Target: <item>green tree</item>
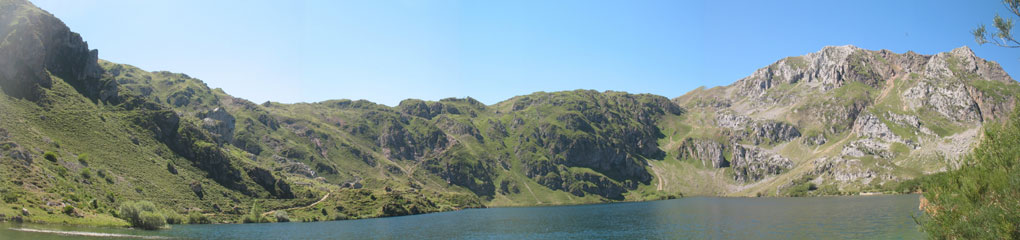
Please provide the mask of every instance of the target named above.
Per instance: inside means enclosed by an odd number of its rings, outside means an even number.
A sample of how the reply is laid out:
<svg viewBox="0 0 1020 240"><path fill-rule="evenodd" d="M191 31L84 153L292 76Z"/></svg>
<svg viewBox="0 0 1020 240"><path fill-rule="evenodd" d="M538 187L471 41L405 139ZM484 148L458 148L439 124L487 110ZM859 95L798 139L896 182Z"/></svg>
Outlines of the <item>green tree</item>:
<svg viewBox="0 0 1020 240"><path fill-rule="evenodd" d="M927 217L922 219L922 227L933 239L1020 239L1020 148L1015 147L1020 145L1020 108L1016 108L1008 121L1000 125L989 125L980 144L967 158L964 166L956 170L927 176L921 179L927 204L921 204Z"/></svg>
<svg viewBox="0 0 1020 240"><path fill-rule="evenodd" d="M993 20L993 24L996 29L996 32L988 32L984 24L979 25L979 27L971 31L974 36L976 41L979 44L991 43L1001 47L1012 48L1020 48L1020 42L1012 34L1014 23L1012 18L1004 18L996 14ZM1020 0L1003 0L1002 3L1013 15L1020 17Z"/></svg>

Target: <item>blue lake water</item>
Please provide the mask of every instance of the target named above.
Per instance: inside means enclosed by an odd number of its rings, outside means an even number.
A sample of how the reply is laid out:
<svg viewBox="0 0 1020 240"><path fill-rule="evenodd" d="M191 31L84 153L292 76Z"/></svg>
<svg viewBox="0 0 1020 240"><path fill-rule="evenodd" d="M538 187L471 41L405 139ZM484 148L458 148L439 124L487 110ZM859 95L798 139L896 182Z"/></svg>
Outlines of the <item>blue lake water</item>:
<svg viewBox="0 0 1020 240"><path fill-rule="evenodd" d="M199 225L176 225L172 229L153 232L125 229L87 228L63 226L0 224L0 239L44 239L69 237L52 234L12 231L11 228L51 229L66 231L81 231L191 239L650 239L921 239L925 237L910 216L918 214L918 195L887 195L879 196L819 197L811 198L739 198L693 197L675 200L571 206L474 209L451 212L398 217L341 221L302 223Z"/></svg>

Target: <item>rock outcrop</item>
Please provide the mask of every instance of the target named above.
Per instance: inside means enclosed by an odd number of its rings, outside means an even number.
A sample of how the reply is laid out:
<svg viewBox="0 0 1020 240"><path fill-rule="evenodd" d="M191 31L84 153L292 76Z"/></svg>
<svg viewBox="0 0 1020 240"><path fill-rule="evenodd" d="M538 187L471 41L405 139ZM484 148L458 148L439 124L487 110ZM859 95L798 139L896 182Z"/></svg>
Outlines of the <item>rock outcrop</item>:
<svg viewBox="0 0 1020 240"><path fill-rule="evenodd" d="M793 167L793 162L782 156L757 147L750 147L737 144L733 145L733 158L731 164L734 171L734 179L741 182L755 182L763 179L769 176L780 174Z"/></svg>
<svg viewBox="0 0 1020 240"><path fill-rule="evenodd" d="M725 145L719 143L711 140L696 139L690 138L686 138L683 142L679 149L679 154L678 158L682 160L688 159L701 162L702 166L710 166L714 168L720 168L729 167L730 163L725 159L724 155Z"/></svg>
<svg viewBox="0 0 1020 240"><path fill-rule="evenodd" d="M445 133L439 129L434 127L423 129L408 129L398 122L395 121L388 124L383 125L383 129L378 137L378 145L384 148L384 154L391 159L410 160L420 160L428 154L437 153L442 149L444 149L450 144L450 140Z"/></svg>
<svg viewBox="0 0 1020 240"><path fill-rule="evenodd" d="M862 183L867 184L873 179L878 176L878 173L874 170L865 166L863 166L861 160L855 159L849 159L839 157L835 158L821 158L814 161L815 167L812 172L818 175L829 175L833 180L841 182L847 182L862 181Z"/></svg>
<svg viewBox="0 0 1020 240"><path fill-rule="evenodd" d="M117 94L117 85L115 81L101 79L104 71L98 65L98 50L90 50L79 34L73 32L58 19L23 0L12 0L0 4L0 22L5 23L0 29L0 82L0 86L7 95L34 100L38 99L41 88L49 88L54 84L49 74L61 78L91 100L114 101Z"/></svg>
<svg viewBox="0 0 1020 240"><path fill-rule="evenodd" d="M230 143L234 141L233 137L236 120L232 115L222 108L216 108L207 112L200 117L202 120L202 127L211 133L218 143Z"/></svg>
<svg viewBox="0 0 1020 240"><path fill-rule="evenodd" d="M800 131L793 125L783 122L772 120L754 120L748 117L734 114L719 114L716 118L716 124L721 127L730 129L732 131L731 136L731 141L739 141L746 140L755 145L764 144L773 144L786 142L801 136Z"/></svg>
<svg viewBox="0 0 1020 240"><path fill-rule="evenodd" d="M904 142L904 140L899 136L893 133L888 126L881 121L878 117L872 114L861 114L854 123L852 131L860 136L868 138L879 139L889 142Z"/></svg>
<svg viewBox="0 0 1020 240"><path fill-rule="evenodd" d="M819 90L826 91L840 87L849 82L860 82L873 86L877 86L893 73L892 67L879 62L872 54L890 54L886 52L873 53L853 46L827 46L820 51L802 56L786 58L766 67L755 71L752 75L738 81L739 95L748 96L758 100L763 100L768 90L779 85L803 82L818 86Z"/></svg>
<svg viewBox="0 0 1020 240"><path fill-rule="evenodd" d="M928 81L921 81L915 86L904 92L903 97L907 105L912 109L916 109L926 107L931 109L947 118L957 121L978 121L983 119L980 109L976 102L972 99L964 83L957 82L935 83Z"/></svg>

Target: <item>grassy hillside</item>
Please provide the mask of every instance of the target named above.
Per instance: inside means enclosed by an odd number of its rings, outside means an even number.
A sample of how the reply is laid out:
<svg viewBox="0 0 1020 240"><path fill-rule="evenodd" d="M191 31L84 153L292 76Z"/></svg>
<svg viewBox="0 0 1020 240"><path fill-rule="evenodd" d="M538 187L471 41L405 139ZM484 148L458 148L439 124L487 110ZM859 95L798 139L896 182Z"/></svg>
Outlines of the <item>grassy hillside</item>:
<svg viewBox="0 0 1020 240"><path fill-rule="evenodd" d="M785 58L730 86L698 89L674 99L648 94L585 90L531 93L486 106L472 98L451 98L434 101L408 99L392 107L361 100L334 100L312 103L255 103L227 94L185 74L147 70L103 60L57 18L23 0L0 0L0 36L0 70L0 199L0 220L145 227L156 218L172 223L315 221L406 215L489 206L525 206L667 199L685 195L784 196L834 195L905 188L909 179L957 168L987 124L998 123L1014 106L1020 87L993 62L984 61L965 48L935 55L862 50L851 46L829 47L816 54Z"/></svg>

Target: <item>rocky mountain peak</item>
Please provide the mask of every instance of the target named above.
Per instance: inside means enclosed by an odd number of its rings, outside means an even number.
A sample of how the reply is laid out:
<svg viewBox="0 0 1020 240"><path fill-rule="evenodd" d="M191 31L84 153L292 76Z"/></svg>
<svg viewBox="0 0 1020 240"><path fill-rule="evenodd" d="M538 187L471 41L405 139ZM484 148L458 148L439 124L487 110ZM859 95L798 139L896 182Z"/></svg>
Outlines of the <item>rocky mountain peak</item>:
<svg viewBox="0 0 1020 240"><path fill-rule="evenodd" d="M94 99L107 100L116 95L116 81L100 81L103 71L98 64L98 50L90 50L79 34L73 32L59 19L26 1L2 1L0 5L0 22L5 23L0 25L0 85L7 94L20 98L35 99L41 88L49 88L52 84L51 74L64 80L86 96Z"/></svg>
<svg viewBox="0 0 1020 240"><path fill-rule="evenodd" d="M841 46L827 46L823 47L820 51L814 53L810 53L807 55L817 55L824 56L833 60L840 59L844 59L854 52L861 49L853 45L843 45Z"/></svg>
<svg viewBox="0 0 1020 240"><path fill-rule="evenodd" d="M958 57L976 57L975 53L967 46L965 45L954 49L950 51L951 54Z"/></svg>

